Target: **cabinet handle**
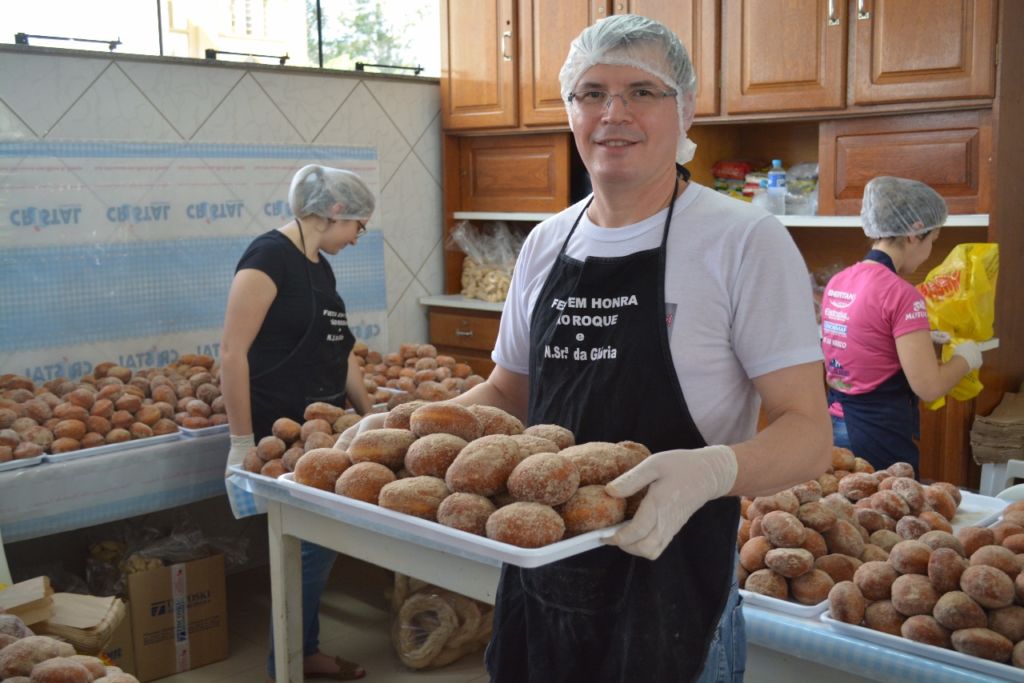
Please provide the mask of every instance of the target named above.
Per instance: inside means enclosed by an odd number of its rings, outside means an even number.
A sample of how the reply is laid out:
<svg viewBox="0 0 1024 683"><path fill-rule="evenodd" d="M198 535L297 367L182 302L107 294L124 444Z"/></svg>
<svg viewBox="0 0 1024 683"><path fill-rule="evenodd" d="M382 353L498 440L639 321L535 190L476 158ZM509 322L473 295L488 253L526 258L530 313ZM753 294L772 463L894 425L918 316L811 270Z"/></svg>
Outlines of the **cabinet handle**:
<svg viewBox="0 0 1024 683"><path fill-rule="evenodd" d="M508 47L512 35L512 31L506 31L502 33L502 56L505 61L512 61L512 57L509 53Z"/></svg>
<svg viewBox="0 0 1024 683"><path fill-rule="evenodd" d="M837 12L836 1L834 0L828 0L828 13L827 26L838 26L840 23L840 19Z"/></svg>
<svg viewBox="0 0 1024 683"><path fill-rule="evenodd" d="M858 0L858 20L867 20L871 18L871 13L866 8L866 4L865 0Z"/></svg>
<svg viewBox="0 0 1024 683"><path fill-rule="evenodd" d="M470 337L475 333L471 330L466 330L457 329L454 334L459 337Z"/></svg>

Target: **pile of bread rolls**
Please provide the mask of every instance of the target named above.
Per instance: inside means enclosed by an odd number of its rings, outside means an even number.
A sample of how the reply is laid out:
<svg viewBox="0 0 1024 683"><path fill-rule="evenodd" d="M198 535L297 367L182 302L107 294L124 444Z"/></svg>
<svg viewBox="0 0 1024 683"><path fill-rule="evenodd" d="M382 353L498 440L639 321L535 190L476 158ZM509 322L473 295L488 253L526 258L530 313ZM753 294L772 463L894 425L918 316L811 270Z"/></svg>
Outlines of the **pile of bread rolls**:
<svg viewBox="0 0 1024 683"><path fill-rule="evenodd" d="M331 447L308 450L294 463L293 481L520 547L534 548L623 521L640 501L614 498L605 493L603 486L651 454L645 446L634 442L576 444L573 432L558 425L535 425L525 429L516 417L490 406L462 406L447 402L411 401L389 411L383 428L360 433L345 452Z"/></svg>
<svg viewBox="0 0 1024 683"><path fill-rule="evenodd" d="M886 560L866 562L858 567L850 579L837 583L829 594L829 613L832 618L937 647L952 649L964 654L1024 668L1024 534L1024 501L1011 503L1004 511L1001 521L990 528L963 527L954 534L931 530L915 540L901 540L892 547Z"/></svg>
<svg viewBox="0 0 1024 683"><path fill-rule="evenodd" d="M248 471L276 478L287 472L293 471L299 458L308 452L320 449L331 449L342 432L359 421L359 415L324 402L316 402L308 405L304 412L304 422L300 424L289 418L279 418L272 424L272 434L263 438L247 454L241 466Z"/></svg>
<svg viewBox="0 0 1024 683"><path fill-rule="evenodd" d="M107 666L97 657L76 654L75 649L71 644L47 636L35 635L17 616L0 613L0 681L24 681L34 683L139 683L138 679L115 666Z"/></svg>
<svg viewBox="0 0 1024 683"><path fill-rule="evenodd" d="M475 374L469 364L457 362L452 356L439 355L434 345L405 343L401 344L398 352L382 354L368 349L365 344L357 342L353 352L361 362L368 392L374 395L382 386L409 394L412 398L429 401L441 401L453 398L484 380L482 376ZM389 395L385 392L381 401L387 401Z"/></svg>

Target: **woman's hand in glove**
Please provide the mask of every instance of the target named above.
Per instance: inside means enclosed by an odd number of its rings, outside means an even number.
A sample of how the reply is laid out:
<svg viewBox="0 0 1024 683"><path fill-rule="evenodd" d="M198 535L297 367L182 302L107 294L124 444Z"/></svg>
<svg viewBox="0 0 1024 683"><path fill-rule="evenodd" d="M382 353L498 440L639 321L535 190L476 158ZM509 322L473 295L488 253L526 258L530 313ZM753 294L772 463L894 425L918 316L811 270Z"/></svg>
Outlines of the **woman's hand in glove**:
<svg viewBox="0 0 1024 683"><path fill-rule="evenodd" d="M724 496L731 490L737 475L737 461L734 451L728 446L718 445L696 449L663 451L650 456L606 486L606 492L615 497L628 497L649 485L649 488L632 521L604 542L619 546L629 553L653 560L658 558L667 545L694 513L708 501Z"/></svg>
<svg viewBox="0 0 1024 683"><path fill-rule="evenodd" d="M225 470L225 478L230 474L229 468L233 465L242 465L244 459L250 449L255 447L254 434L240 436L230 435L230 447Z"/></svg>
<svg viewBox="0 0 1024 683"><path fill-rule="evenodd" d="M357 435L370 430L383 428L385 419L389 413L373 413L363 416L358 422L347 429L338 437L334 447L336 449L347 451L351 443Z"/></svg>
<svg viewBox="0 0 1024 683"><path fill-rule="evenodd" d="M977 343L973 341L968 340L957 344L952 353L953 356L960 356L966 361L971 371L979 369L982 365L982 353Z"/></svg>

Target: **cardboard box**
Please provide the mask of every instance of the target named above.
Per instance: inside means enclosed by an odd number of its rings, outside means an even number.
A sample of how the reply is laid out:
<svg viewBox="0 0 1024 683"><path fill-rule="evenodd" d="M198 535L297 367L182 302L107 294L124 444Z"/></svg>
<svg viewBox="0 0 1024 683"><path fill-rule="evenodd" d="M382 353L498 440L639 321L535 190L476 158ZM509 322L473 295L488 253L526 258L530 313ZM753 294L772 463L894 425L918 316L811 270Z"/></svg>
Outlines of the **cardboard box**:
<svg viewBox="0 0 1024 683"><path fill-rule="evenodd" d="M226 592L223 554L129 575L129 601L136 677L143 683L225 659L228 655Z"/></svg>
<svg viewBox="0 0 1024 683"><path fill-rule="evenodd" d="M114 629L110 639L104 647L100 657L107 660L113 665L118 667L127 673L135 675L134 649L132 639L131 616L131 604L126 606L126 615L119 625Z"/></svg>

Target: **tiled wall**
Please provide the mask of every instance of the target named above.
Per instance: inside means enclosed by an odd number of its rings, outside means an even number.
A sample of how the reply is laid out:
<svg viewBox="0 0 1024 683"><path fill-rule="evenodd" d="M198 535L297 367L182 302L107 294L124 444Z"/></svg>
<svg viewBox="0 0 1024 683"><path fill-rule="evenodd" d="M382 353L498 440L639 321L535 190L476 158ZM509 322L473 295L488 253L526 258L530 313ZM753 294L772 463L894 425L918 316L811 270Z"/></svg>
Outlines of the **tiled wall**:
<svg viewBox="0 0 1024 683"><path fill-rule="evenodd" d="M420 296L443 293L441 229L442 215L439 88L436 80L251 65L236 65L6 46L0 48L0 140L110 140L155 142L186 141L209 143L321 144L377 147L379 159L380 196L374 223L383 232L388 306L388 345L396 349L400 342L425 342L428 338L425 311L417 302Z"/></svg>

